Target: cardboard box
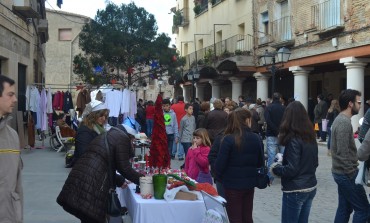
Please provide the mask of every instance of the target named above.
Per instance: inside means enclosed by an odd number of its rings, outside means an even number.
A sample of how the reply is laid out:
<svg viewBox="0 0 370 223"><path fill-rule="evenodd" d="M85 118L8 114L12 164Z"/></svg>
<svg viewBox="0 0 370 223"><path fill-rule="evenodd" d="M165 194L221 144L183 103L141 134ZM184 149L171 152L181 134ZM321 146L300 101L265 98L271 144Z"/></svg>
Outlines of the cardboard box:
<svg viewBox="0 0 370 223"><path fill-rule="evenodd" d="M182 200L197 200L197 195L193 193L189 192L186 192L180 191L176 194L175 199Z"/></svg>

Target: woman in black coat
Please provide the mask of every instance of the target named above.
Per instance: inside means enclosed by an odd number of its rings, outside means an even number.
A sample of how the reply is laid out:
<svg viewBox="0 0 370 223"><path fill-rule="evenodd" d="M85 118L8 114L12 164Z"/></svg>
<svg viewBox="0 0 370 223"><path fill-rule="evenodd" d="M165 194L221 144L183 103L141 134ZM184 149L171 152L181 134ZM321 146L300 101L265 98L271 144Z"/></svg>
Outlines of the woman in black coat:
<svg viewBox="0 0 370 223"><path fill-rule="evenodd" d="M221 141L219 152L217 156L215 164L216 176L220 177L224 190L227 203L227 211L230 221L234 223L253 223L252 215L253 209L254 189L257 185L257 168L260 168L263 164L263 144L258 134L251 132L250 128L252 115L250 111L242 108L238 108L229 114L225 131L225 136Z"/></svg>
<svg viewBox="0 0 370 223"><path fill-rule="evenodd" d="M89 103L87 107L83 116L83 120L77 131L75 142L75 151L73 160L72 165L84 154L88 147L91 141L99 135L105 132L104 125L106 124L109 113L109 111L103 103L99 101L94 101Z"/></svg>
<svg viewBox="0 0 370 223"><path fill-rule="evenodd" d="M111 174L115 175L116 170L124 177L136 184L139 184L139 178L143 175L133 170L130 163L130 158L134 157L134 151L131 142L131 137L122 125L112 128L105 134L100 135L91 142L88 149L80 158L71 171L64 185L62 190L56 201L68 212L80 219L82 223L105 223L106 217L108 193L109 188L112 187L108 178L108 158L112 162L113 169ZM107 137L107 141L110 149L110 157L105 144L105 137Z"/></svg>
<svg viewBox="0 0 370 223"><path fill-rule="evenodd" d="M294 101L288 105L283 116L279 132L279 143L285 147L282 164L278 163L271 165L271 172L281 178L282 189L283 193L282 210L282 217L281 222L294 222L307 223L313 199L316 193L317 181L315 174L318 163L318 148L312 123L303 105L298 101Z"/></svg>

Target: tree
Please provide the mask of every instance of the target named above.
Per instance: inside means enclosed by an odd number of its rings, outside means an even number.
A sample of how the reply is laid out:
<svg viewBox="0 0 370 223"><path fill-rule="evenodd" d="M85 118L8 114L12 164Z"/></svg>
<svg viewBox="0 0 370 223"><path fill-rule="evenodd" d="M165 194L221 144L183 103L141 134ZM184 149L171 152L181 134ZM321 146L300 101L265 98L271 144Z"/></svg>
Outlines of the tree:
<svg viewBox="0 0 370 223"><path fill-rule="evenodd" d="M177 61L177 54L175 49L168 47L171 39L164 33L158 34L156 21L153 15L148 13L143 7L137 7L134 2L127 4L122 4L119 6L109 2L104 10L98 10L94 20L84 26L79 36L79 45L85 54L75 56L74 61L74 72L78 74L85 82L96 84L106 83L113 79L121 81L129 86L133 83L149 76L154 78L163 74L173 75L173 74L182 61ZM150 71L141 68L150 66Z"/></svg>

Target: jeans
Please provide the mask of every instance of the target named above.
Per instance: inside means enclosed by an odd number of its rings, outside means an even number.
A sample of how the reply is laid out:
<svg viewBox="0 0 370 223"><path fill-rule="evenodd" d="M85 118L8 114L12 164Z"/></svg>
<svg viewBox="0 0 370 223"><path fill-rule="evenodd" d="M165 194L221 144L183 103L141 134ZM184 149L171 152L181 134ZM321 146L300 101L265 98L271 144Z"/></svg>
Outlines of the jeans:
<svg viewBox="0 0 370 223"><path fill-rule="evenodd" d="M183 148L185 155L186 157L189 148L193 145L192 144L191 142L182 142L181 144Z"/></svg>
<svg viewBox="0 0 370 223"><path fill-rule="evenodd" d="M299 192L287 193L283 193L282 204L282 223L308 223L308 220L310 211L312 204L313 198L315 197L316 193L316 189L310 192Z"/></svg>
<svg viewBox="0 0 370 223"><path fill-rule="evenodd" d="M178 158L184 158L184 150L182 145L181 144L181 143L175 143L173 144L172 155L175 156L177 152L178 154L177 153Z"/></svg>
<svg viewBox="0 0 370 223"><path fill-rule="evenodd" d="M361 185L355 185L355 179L357 175L358 171L357 171L351 176L340 174L332 173L334 179L338 186L338 206L335 218L334 223L348 223L351 214L354 209L353 223L364 223L368 222L370 215L370 207L364 187Z"/></svg>
<svg viewBox="0 0 370 223"><path fill-rule="evenodd" d="M253 221L252 214L253 210L254 188L250 189L242 189L240 190L228 189L224 188L225 194L225 199L227 200L226 207L228 216L231 223L253 223Z"/></svg>
<svg viewBox="0 0 370 223"><path fill-rule="evenodd" d="M326 136L327 132L323 131L322 128L322 123L318 123L319 129L319 135L321 139L321 140L326 141Z"/></svg>
<svg viewBox="0 0 370 223"><path fill-rule="evenodd" d="M167 139L168 147L169 155L170 157L174 156L172 152L174 141L174 134L167 134Z"/></svg>
<svg viewBox="0 0 370 223"><path fill-rule="evenodd" d="M331 137L331 127L327 127L327 131L328 137L327 146L328 150L330 150L330 146L331 142L330 143Z"/></svg>
<svg viewBox="0 0 370 223"><path fill-rule="evenodd" d="M146 119L147 131L146 133L148 137L151 137L152 133L152 132L154 121L153 119Z"/></svg>
<svg viewBox="0 0 370 223"><path fill-rule="evenodd" d="M277 152L284 153L284 146L280 146L278 143L278 138L273 136L267 136L266 141L267 147L267 151L268 159L267 164L268 168L274 163L275 155L276 157ZM270 172L268 174L270 181L273 181L274 178Z"/></svg>

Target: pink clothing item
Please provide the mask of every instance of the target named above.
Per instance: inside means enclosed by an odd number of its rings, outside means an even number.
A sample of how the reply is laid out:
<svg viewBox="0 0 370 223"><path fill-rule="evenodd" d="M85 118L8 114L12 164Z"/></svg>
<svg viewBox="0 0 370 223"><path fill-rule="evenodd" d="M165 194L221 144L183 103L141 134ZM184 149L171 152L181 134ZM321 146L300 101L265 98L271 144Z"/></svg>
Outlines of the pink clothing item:
<svg viewBox="0 0 370 223"><path fill-rule="evenodd" d="M194 149L189 149L186 155L185 166L185 171L188 176L193 179L196 180L199 174L200 169L202 172L207 173L209 172L209 168L208 155L210 151L210 147L206 146L200 146Z"/></svg>

